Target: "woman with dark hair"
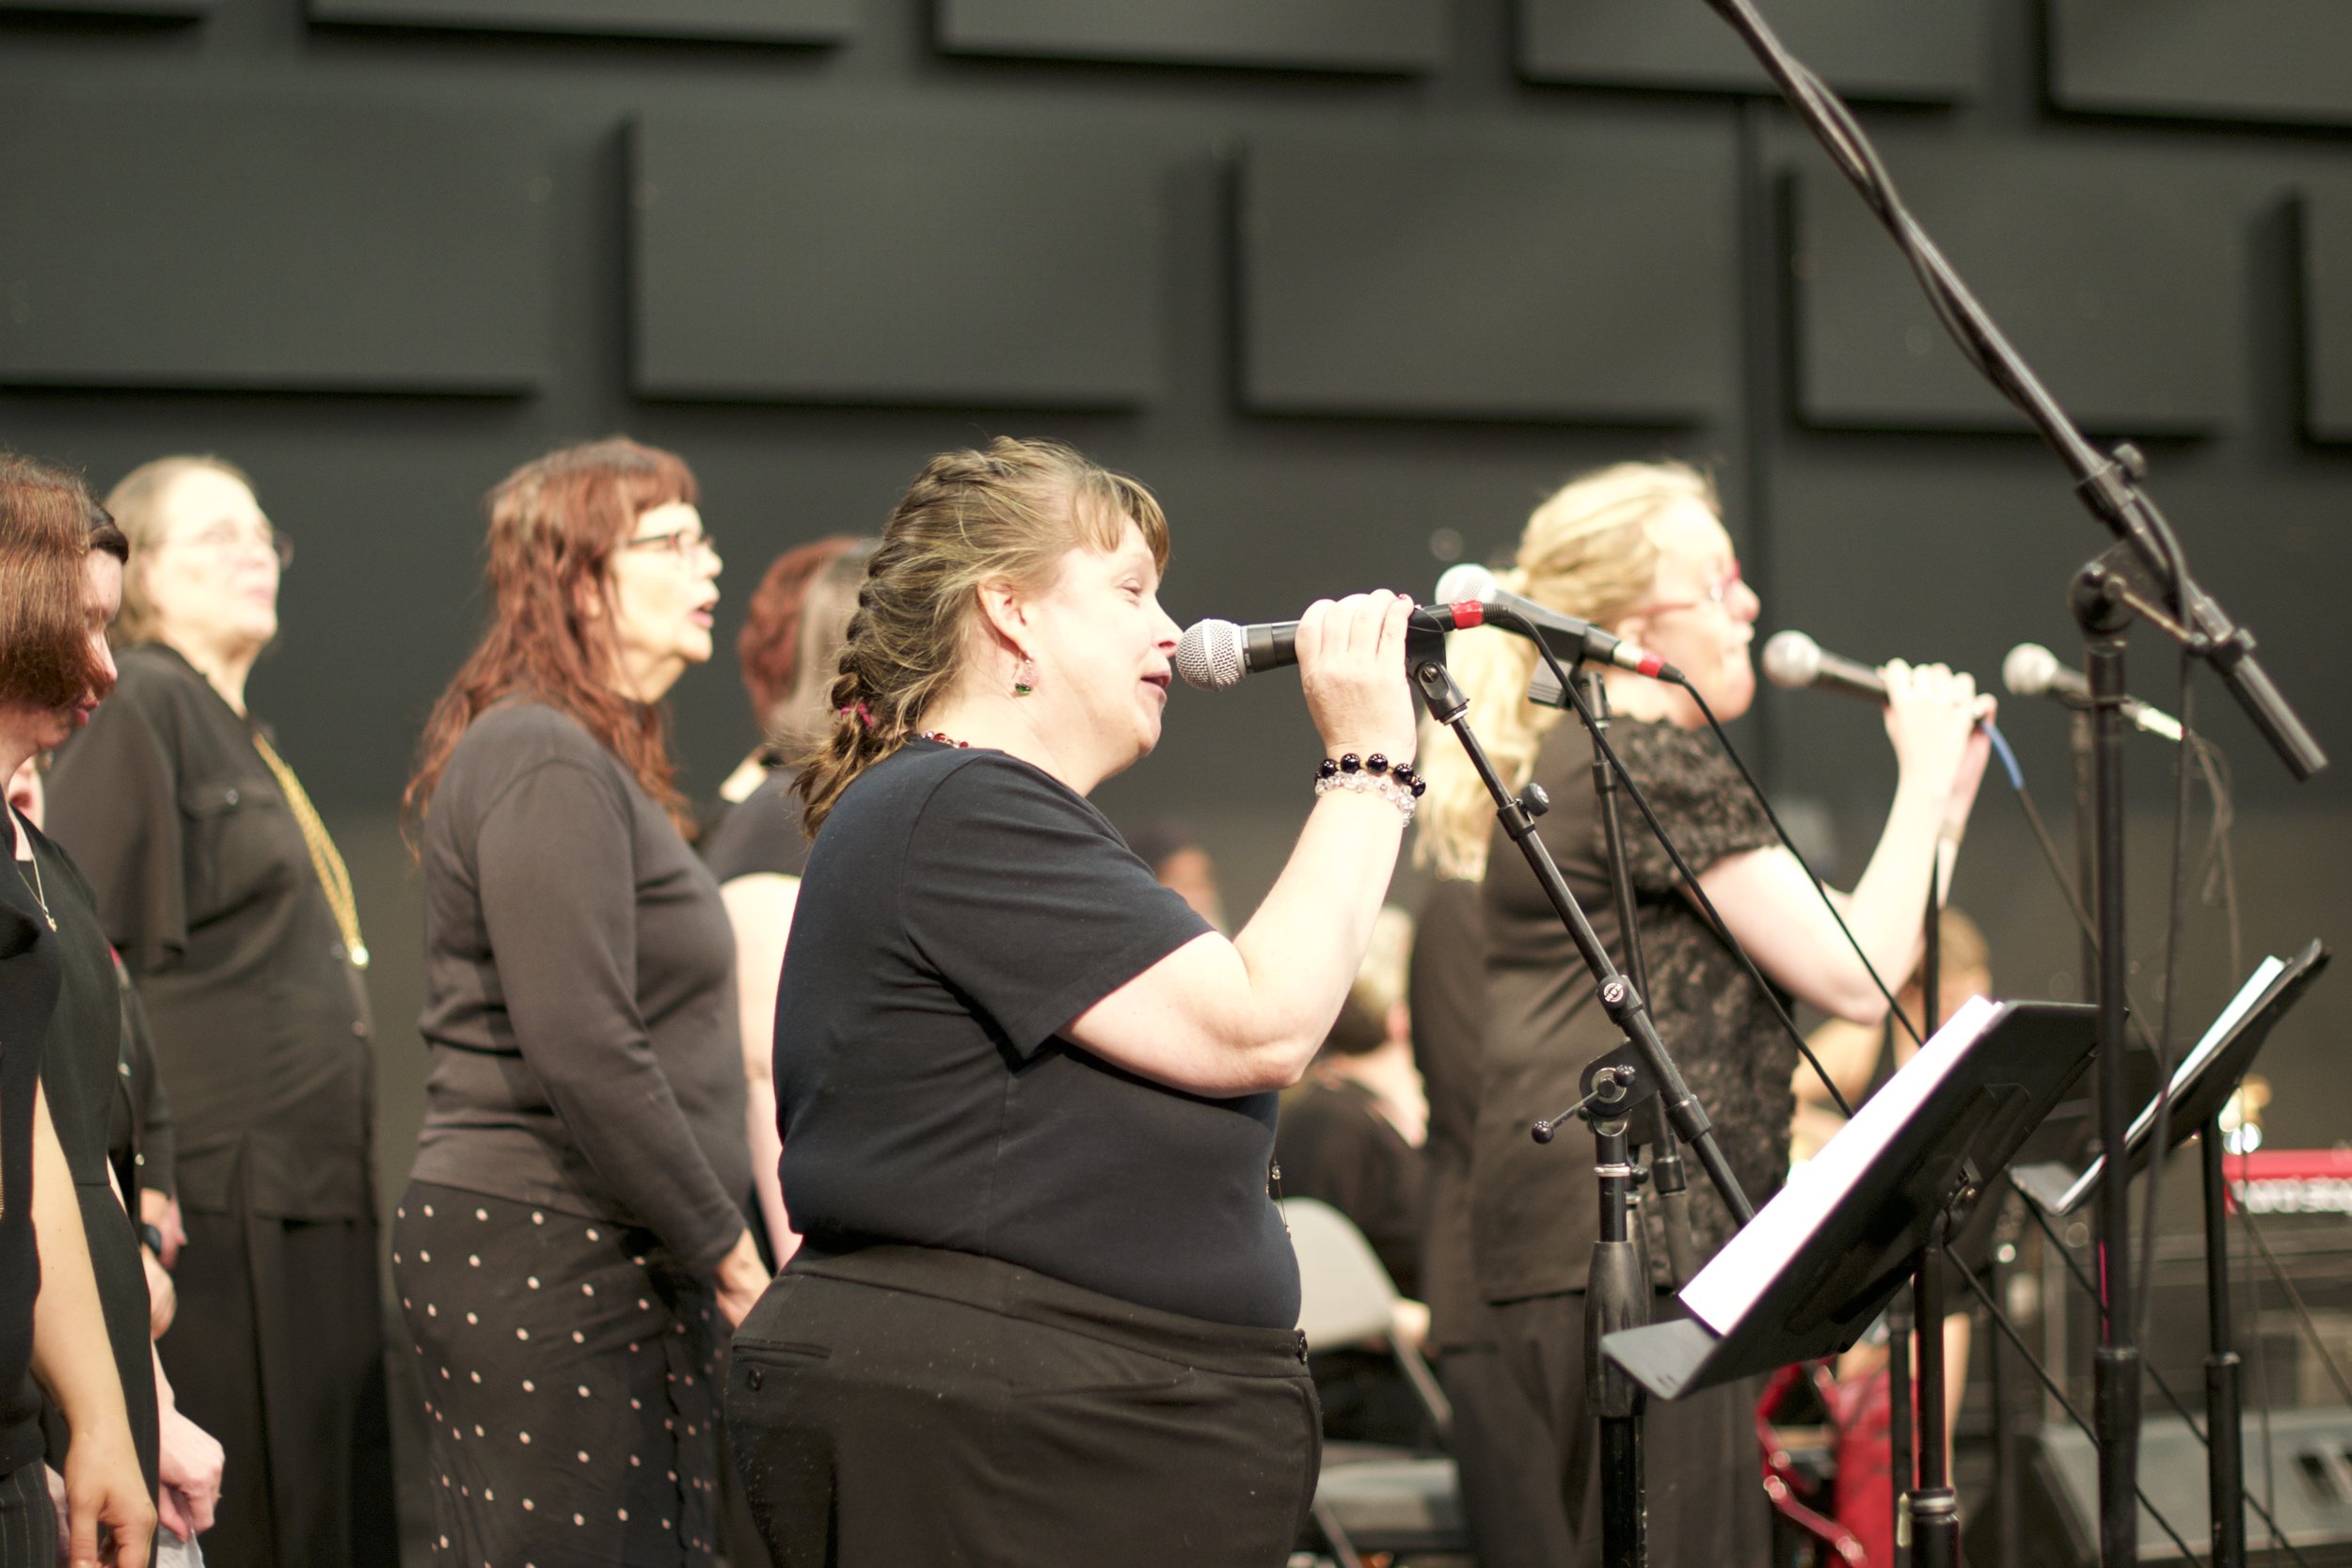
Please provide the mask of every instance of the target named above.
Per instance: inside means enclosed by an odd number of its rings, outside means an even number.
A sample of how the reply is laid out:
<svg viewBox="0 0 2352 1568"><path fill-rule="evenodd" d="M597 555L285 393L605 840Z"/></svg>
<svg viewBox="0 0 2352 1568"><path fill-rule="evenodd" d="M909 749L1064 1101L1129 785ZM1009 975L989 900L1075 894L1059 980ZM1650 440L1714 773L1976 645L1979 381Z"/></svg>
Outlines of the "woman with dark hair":
<svg viewBox="0 0 2352 1568"><path fill-rule="evenodd" d="M793 792L796 761L820 740L831 718L823 704L863 578L879 541L835 536L796 547L776 558L754 594L738 641L739 659L763 741L721 787L721 805L699 847L720 884L736 938L739 1001L748 1092L747 1136L771 1262L787 1258L798 1242L782 1199L772 1064L776 985L808 847Z"/></svg>
<svg viewBox="0 0 2352 1568"><path fill-rule="evenodd" d="M785 1196L805 1242L734 1340L727 1398L730 1433L753 1507L780 1568L946 1563L1281 1564L1303 1523L1316 1473L1317 1418L1296 1325L1297 1268L1269 1188L1275 1091L1296 1080L1326 1035L1361 959L1412 804L1412 708L1403 667L1406 602L1386 593L1310 607L1296 637L1307 705L1330 753L1298 848L1255 919L1229 942L1154 879L1086 796L1149 752L1159 737L1178 630L1157 604L1168 524L1150 492L1054 443L1003 440L932 459L892 514L862 590L828 705L836 717L800 780L814 842L779 989L777 1057Z"/></svg>
<svg viewBox="0 0 2352 1568"><path fill-rule="evenodd" d="M49 784L52 828L87 875L105 936L128 965L151 1024L158 1065L178 1122L177 1176L187 1243L173 1265L179 1317L158 1350L182 1407L227 1450L227 1486L206 1548L219 1561L255 1568L305 1568L325 1561L384 1568L397 1560L372 1148L373 1079L364 947L348 875L335 845L269 729L247 709L246 680L278 630L278 594L291 553L239 469L216 458L176 456L143 465L116 484L107 503L134 546L114 635L122 681L85 732L60 751Z"/></svg>
<svg viewBox="0 0 2352 1568"><path fill-rule="evenodd" d="M768 1279L739 1205L751 1190L730 933L715 879L687 846L660 701L681 673L709 658L720 560L700 518L694 478L678 457L617 438L557 451L516 469L488 497L491 625L430 716L407 800L418 818L424 905L427 1110L410 1181L395 1214L393 1264L430 1413L436 1559L461 1563L707 1563L715 1547L717 1313L739 1322Z"/></svg>
<svg viewBox="0 0 2352 1568"><path fill-rule="evenodd" d="M70 1440L63 1459L72 1563L97 1563L101 1523L115 1532L111 1562L145 1565L153 1532L155 1402L146 1339L147 1291L127 1214L106 1188L102 1104L93 1184L81 1132L85 1076L73 1069L100 1034L110 1051L117 1037L108 960L77 871L19 811L8 808L11 874L0 878L0 1566L52 1568L57 1558L56 1522L44 1475L41 1402L27 1369L62 1418ZM0 457L0 779L80 729L117 679L104 630L119 601L126 542L72 475L20 457Z"/></svg>

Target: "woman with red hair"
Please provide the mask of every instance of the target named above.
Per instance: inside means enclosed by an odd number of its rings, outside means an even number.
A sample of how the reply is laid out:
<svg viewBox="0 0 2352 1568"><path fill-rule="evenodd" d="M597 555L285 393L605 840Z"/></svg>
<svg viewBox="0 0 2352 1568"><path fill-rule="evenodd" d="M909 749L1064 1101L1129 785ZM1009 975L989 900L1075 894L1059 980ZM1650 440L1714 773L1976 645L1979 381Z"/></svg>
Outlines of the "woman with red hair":
<svg viewBox="0 0 2352 1568"><path fill-rule="evenodd" d="M773 1263L788 1258L798 1243L781 1194L772 1055L777 982L809 848L794 793L798 762L824 737L833 717L825 698L867 567L880 541L835 535L798 546L775 558L751 598L737 651L762 742L723 784L699 848L720 884L735 931L743 1053L749 1099L747 1130L758 1202Z"/></svg>
<svg viewBox="0 0 2352 1568"><path fill-rule="evenodd" d="M425 1125L394 1226L394 1276L420 1360L431 1425L436 1556L462 1562L708 1563L715 1548L714 1311L739 1322L767 1281L740 1205L751 1190L730 930L715 879L688 847L660 702L681 673L708 659L720 561L699 516L694 478L676 456L618 438L556 451L516 470L489 496L493 622L432 713L409 792L423 881L426 996L421 1025L431 1053Z"/></svg>

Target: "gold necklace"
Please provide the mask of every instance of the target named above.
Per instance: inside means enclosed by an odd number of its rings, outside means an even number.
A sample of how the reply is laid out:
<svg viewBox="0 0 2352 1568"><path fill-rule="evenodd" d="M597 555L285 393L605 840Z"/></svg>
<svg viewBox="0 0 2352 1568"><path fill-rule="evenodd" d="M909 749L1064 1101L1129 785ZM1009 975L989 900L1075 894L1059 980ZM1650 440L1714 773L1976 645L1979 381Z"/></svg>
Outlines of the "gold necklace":
<svg viewBox="0 0 2352 1568"><path fill-rule="evenodd" d="M33 867L33 879L25 882L24 868L24 862L21 860L16 863L20 880L24 881L29 890L34 892L47 924L53 932L59 930L56 920L45 901L45 889L37 855L30 857Z"/></svg>

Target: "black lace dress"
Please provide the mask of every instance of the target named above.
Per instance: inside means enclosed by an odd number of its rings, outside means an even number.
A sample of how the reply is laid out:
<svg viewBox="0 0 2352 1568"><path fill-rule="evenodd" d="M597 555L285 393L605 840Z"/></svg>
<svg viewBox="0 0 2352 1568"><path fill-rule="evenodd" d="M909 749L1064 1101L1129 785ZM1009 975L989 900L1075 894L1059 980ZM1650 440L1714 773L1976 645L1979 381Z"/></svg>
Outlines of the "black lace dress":
<svg viewBox="0 0 2352 1568"><path fill-rule="evenodd" d="M1597 1448L1583 1385L1584 1286L1598 1223L1591 1139L1576 1128L1547 1148L1529 1139L1528 1125L1574 1102L1582 1066L1618 1044L1619 1035L1599 1007L1591 976L1516 847L1497 835L1484 886L1488 1018L1472 1164L1473 1257L1479 1286L1493 1308L1502 1356L1524 1393L1543 1410L1556 1448L1559 1506L1579 1563L1600 1561ZM1679 888L1670 860L1629 808L1626 832L1651 1006L1660 1034L1712 1119L1722 1148L1750 1200L1760 1206L1780 1185L1788 1159L1794 1048L1774 1025L1769 999ZM1659 1568L1705 1568L1767 1560L1772 1521L1759 1476L1752 1386L1740 1382L1647 1408L1649 1560ZM1769 823L1708 735L1620 720L1610 736L1693 871L1773 841ZM1607 879L1605 842L1591 785L1589 739L1572 720L1549 734L1533 770L1554 802L1541 833L1612 956L1624 953ZM1730 1215L1692 1164L1690 1205L1696 1244L1710 1255L1731 1232ZM1662 1298L1652 1316L1674 1310Z"/></svg>
<svg viewBox="0 0 2352 1568"><path fill-rule="evenodd" d="M1590 974L1517 848L1497 832L1485 882L1488 1028L1473 1165L1473 1222L1478 1281L1489 1301L1581 1289L1597 1227L1597 1190L1587 1141L1569 1134L1547 1148L1529 1139L1528 1125L1577 1101L1580 1071L1621 1038L1598 1006ZM1629 802L1621 801L1652 1016L1663 1041L1713 1122L1718 1139L1751 1202L1759 1207L1782 1183L1788 1158L1795 1050L1774 1022L1770 1001L1679 887L1671 861ZM1618 720L1610 737L1686 861L1699 873L1724 856L1775 843L1769 822L1707 733ZM1589 739L1572 720L1547 736L1533 775L1555 802L1540 832L1611 956L1623 965L1625 952L1609 889L1605 842L1591 787ZM1692 1161L1692 1223L1701 1257L1712 1254L1732 1232L1730 1214Z"/></svg>

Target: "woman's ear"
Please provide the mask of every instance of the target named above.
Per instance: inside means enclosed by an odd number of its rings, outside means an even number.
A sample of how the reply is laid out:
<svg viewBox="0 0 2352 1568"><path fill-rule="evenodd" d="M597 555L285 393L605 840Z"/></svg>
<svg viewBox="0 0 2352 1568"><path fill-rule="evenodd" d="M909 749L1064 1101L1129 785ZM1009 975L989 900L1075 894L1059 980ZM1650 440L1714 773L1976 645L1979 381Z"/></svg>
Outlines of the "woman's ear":
<svg viewBox="0 0 2352 1568"><path fill-rule="evenodd" d="M980 584L977 591L982 620L994 641L1025 654L1030 641L1029 602L1025 593L1009 578L995 578Z"/></svg>

